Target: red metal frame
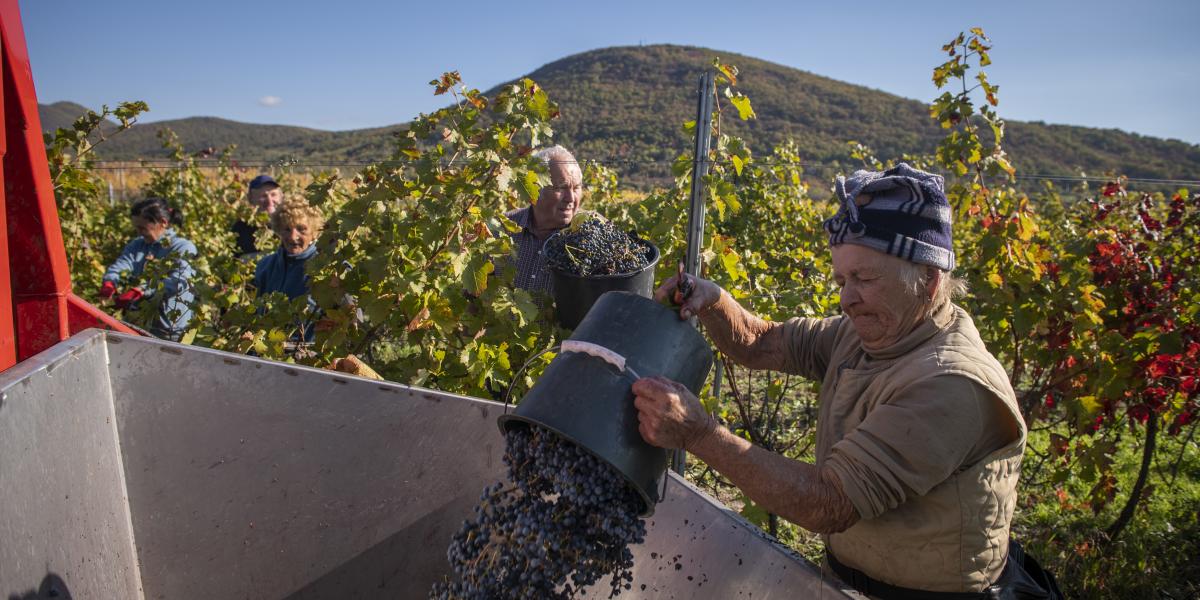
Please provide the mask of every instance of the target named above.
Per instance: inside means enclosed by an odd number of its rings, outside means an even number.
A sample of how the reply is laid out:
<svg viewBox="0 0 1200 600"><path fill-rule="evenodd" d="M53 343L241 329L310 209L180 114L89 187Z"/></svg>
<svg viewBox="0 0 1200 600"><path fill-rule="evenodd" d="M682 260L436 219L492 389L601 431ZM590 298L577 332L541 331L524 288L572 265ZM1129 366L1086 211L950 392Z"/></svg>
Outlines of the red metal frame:
<svg viewBox="0 0 1200 600"><path fill-rule="evenodd" d="M3 184L0 215L0 371L5 369L88 327L98 327L132 333L136 332L73 294L48 166L29 59L17 0L0 0L0 37L2 44L0 67L3 91L0 101L3 117L0 121L0 154L3 164L0 180Z"/></svg>

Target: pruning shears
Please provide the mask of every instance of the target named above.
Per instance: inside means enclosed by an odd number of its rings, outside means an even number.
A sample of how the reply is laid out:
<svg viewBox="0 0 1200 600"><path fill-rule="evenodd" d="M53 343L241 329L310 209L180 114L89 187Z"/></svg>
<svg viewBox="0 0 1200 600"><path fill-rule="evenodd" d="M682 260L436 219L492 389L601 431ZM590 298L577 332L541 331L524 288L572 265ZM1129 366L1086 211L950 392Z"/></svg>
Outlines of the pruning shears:
<svg viewBox="0 0 1200 600"><path fill-rule="evenodd" d="M692 294L694 290L694 286L690 278L684 269L684 261L678 261L676 290L672 297L673 303L679 305L685 304Z"/></svg>

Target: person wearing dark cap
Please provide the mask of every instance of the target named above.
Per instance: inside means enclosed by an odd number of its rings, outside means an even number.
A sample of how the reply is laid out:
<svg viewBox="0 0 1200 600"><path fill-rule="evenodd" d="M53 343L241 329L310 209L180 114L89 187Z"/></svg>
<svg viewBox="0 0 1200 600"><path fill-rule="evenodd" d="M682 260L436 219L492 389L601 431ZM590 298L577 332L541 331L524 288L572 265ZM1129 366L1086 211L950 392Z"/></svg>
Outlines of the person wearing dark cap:
<svg viewBox="0 0 1200 600"><path fill-rule="evenodd" d="M269 175L261 174L252 179L249 184L248 201L257 211L266 213L269 217L283 201L282 191L276 180ZM255 242L256 235L259 228L252 223L242 220L237 220L230 229L237 235L236 246L236 255L240 257L255 254L259 252Z"/></svg>
<svg viewBox="0 0 1200 600"><path fill-rule="evenodd" d="M659 377L642 378L634 385L640 430L647 443L666 448L683 448L729 478L756 504L824 537L828 567L850 585L871 596L883 598L991 598L992 586L1012 585L1020 559L1009 560L1009 534L1027 431L1006 372L984 345L969 315L952 300L966 288L954 275L951 214L942 177L902 164L883 172L859 171L836 182L840 211L824 223L831 248L834 281L840 286L842 315L828 318L794 318L782 323L766 321L748 312L715 283L689 276L691 291L672 276L656 292L656 298L680 305L680 318L697 316L720 350L731 360L748 367L798 374L821 383L814 463L794 460L758 447L721 426L681 384Z"/></svg>

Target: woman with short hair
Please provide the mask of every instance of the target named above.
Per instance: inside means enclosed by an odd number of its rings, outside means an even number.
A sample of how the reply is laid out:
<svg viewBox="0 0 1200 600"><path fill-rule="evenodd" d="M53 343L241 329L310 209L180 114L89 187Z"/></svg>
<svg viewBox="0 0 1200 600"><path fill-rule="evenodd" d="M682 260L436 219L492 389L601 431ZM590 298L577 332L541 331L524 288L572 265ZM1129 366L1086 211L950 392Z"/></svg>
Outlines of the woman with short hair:
<svg viewBox="0 0 1200 600"><path fill-rule="evenodd" d="M306 263L317 253L316 240L324 226L324 218L320 210L301 199L287 199L271 214L271 228L280 240L279 249L263 257L256 265L254 281L258 298L274 292L283 292L290 300L309 294L309 277L305 270ZM310 321L306 318L302 324L304 342L313 342L314 330ZM310 314L316 311L315 302L310 297L308 303Z"/></svg>
<svg viewBox="0 0 1200 600"><path fill-rule="evenodd" d="M104 274L100 295L103 299L112 299L115 306L124 309L136 308L143 302L159 301L158 315L148 329L156 337L176 341L181 337L191 319L192 314L191 303L193 299L190 282L194 272L188 260L198 252L193 242L178 236L172 225L182 224L182 216L162 198L150 197L134 203L130 211L131 221L140 236L129 242ZM141 276L149 260L172 260L176 263L162 282L142 281ZM129 285L125 291L118 293L122 284Z"/></svg>

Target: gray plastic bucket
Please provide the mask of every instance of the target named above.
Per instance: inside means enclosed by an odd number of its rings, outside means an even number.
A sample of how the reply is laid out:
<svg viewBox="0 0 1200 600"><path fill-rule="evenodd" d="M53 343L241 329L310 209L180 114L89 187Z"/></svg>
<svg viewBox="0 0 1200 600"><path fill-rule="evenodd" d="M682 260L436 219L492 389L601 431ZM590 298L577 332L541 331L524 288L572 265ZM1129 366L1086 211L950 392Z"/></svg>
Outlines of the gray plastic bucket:
<svg viewBox="0 0 1200 600"><path fill-rule="evenodd" d="M679 382L695 393L699 392L712 365L713 355L704 337L674 311L650 299L628 292L607 292L599 298L569 339L600 346L624 358L627 369L622 370L595 356L578 352L560 352L511 414L500 416L498 422L503 432L520 425L535 424L551 430L586 449L614 466L635 488L645 503L644 516L653 515L654 505L661 500L659 490L665 476L668 451L649 445L640 435L631 386L637 376L660 375Z"/></svg>
<svg viewBox="0 0 1200 600"><path fill-rule="evenodd" d="M651 249L649 264L645 267L632 273L586 276L579 276L550 269L552 279L556 318L562 327L570 329L577 327L600 296L611 291L626 291L650 298L653 292L655 270L660 258L659 248L647 240L639 240Z"/></svg>

